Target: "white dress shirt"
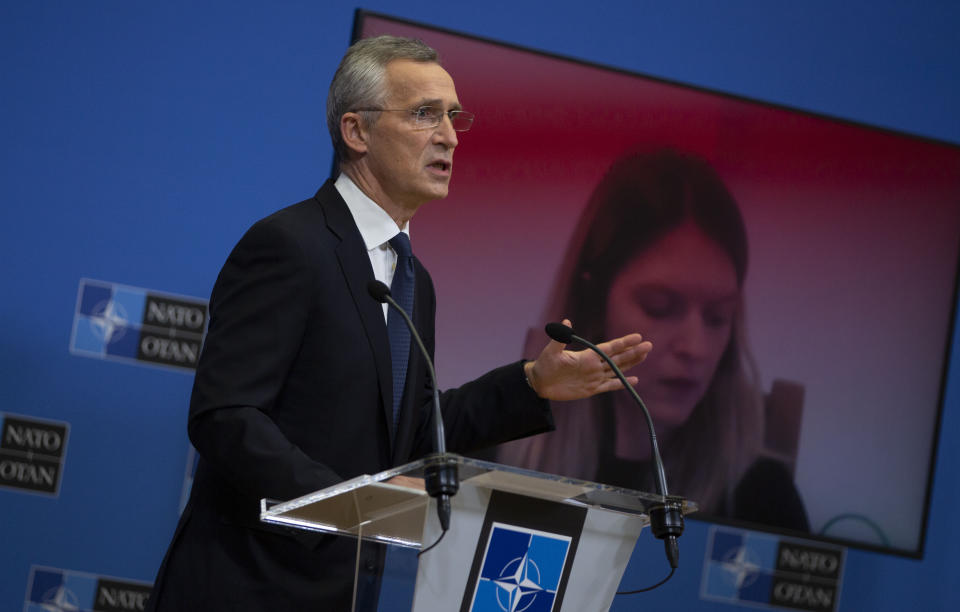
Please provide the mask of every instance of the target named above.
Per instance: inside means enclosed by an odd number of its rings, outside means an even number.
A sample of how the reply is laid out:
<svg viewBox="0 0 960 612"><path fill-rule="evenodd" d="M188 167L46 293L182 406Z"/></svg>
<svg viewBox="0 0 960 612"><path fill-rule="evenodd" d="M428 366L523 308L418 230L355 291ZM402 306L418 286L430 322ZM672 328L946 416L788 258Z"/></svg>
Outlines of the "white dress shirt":
<svg viewBox="0 0 960 612"><path fill-rule="evenodd" d="M341 173L335 182L335 187L343 198L358 228L367 250L375 277L389 287L392 282L397 260L397 255L390 245L388 241L401 231L409 235L409 221L403 230L398 230L396 222L378 205L358 188L354 182L345 174ZM385 320L387 319L388 306L385 302L382 306Z"/></svg>

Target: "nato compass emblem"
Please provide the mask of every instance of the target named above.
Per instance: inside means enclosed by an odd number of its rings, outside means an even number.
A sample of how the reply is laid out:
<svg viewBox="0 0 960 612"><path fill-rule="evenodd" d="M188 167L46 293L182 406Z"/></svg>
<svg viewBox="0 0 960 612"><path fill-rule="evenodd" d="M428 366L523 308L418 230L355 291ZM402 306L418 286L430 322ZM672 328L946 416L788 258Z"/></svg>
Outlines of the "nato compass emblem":
<svg viewBox="0 0 960 612"><path fill-rule="evenodd" d="M92 310L90 318L90 326L95 335L107 344L119 341L126 333L129 319L125 308L119 303L113 300L99 302Z"/></svg>
<svg viewBox="0 0 960 612"><path fill-rule="evenodd" d="M78 597L65 587L61 586L53 588L46 592L41 599L39 606L45 612L77 612L81 610Z"/></svg>
<svg viewBox="0 0 960 612"><path fill-rule="evenodd" d="M564 565L571 543L571 537L495 522L492 527L470 609L471 612L550 612L554 607Z"/></svg>
<svg viewBox="0 0 960 612"><path fill-rule="evenodd" d="M493 582L497 587L497 601L503 611L510 612L524 612L544 589L540 585L540 570L534 561L526 554L524 557L512 560L504 567L499 578Z"/></svg>
<svg viewBox="0 0 960 612"><path fill-rule="evenodd" d="M729 528L719 528L715 526L711 530L707 551L709 555L701 587L701 597L708 599L715 599L730 602L748 602L754 604L768 604L771 590L779 540L774 536Z"/></svg>
<svg viewBox="0 0 960 612"><path fill-rule="evenodd" d="M144 309L145 298L144 291L92 280L82 279L80 285L70 349L72 353L104 359L119 359L136 360L140 333L140 320L131 321L130 316L139 317Z"/></svg>
<svg viewBox="0 0 960 612"><path fill-rule="evenodd" d="M91 609L94 593L96 580L94 576L68 570L32 566L28 582L27 595L23 612L79 612Z"/></svg>
<svg viewBox="0 0 960 612"><path fill-rule="evenodd" d="M745 546L740 546L731 549L724 553L718 566L720 570L738 591L753 584L760 574L761 568L757 554Z"/></svg>

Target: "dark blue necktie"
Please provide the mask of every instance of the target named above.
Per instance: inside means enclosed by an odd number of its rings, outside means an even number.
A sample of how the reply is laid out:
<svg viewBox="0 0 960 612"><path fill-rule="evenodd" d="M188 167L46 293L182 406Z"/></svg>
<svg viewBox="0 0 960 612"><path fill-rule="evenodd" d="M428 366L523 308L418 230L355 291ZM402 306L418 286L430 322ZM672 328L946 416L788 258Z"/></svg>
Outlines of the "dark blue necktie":
<svg viewBox="0 0 960 612"><path fill-rule="evenodd" d="M391 308L388 312L387 324L393 371L393 399L392 408L394 429L396 429L405 384L411 341L409 329L398 312ZM388 241L397 254L397 261L391 287L391 294L393 298L408 315L412 316L415 280L411 246L407 234L401 232Z"/></svg>

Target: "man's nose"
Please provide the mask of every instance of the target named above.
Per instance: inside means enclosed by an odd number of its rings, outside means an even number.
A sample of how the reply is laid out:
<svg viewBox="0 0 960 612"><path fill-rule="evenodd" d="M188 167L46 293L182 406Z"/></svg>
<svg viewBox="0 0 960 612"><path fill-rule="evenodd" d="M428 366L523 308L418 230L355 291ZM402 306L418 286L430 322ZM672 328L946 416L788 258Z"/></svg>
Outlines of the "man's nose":
<svg viewBox="0 0 960 612"><path fill-rule="evenodd" d="M448 114L444 114L439 125L435 128L434 137L434 142L438 144L442 144L452 149L458 145L458 141L457 132L453 129L452 120Z"/></svg>

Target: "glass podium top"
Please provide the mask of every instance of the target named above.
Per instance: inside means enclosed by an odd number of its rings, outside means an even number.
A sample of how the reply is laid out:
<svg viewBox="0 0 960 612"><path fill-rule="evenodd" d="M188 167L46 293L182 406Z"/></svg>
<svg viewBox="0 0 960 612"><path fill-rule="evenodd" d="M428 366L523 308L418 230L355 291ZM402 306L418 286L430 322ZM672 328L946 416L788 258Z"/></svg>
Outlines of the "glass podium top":
<svg viewBox="0 0 960 612"><path fill-rule="evenodd" d="M305 530L347 535L409 547L419 548L429 499L423 484L424 472L432 467L451 464L457 468L461 485L502 491L567 504L636 516L647 523L650 509L666 505L677 507L686 515L697 510L696 504L682 498L637 491L478 460L448 453L443 455L434 455L372 475L362 475L322 490L285 502L261 500L261 521Z"/></svg>

